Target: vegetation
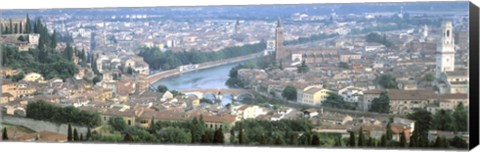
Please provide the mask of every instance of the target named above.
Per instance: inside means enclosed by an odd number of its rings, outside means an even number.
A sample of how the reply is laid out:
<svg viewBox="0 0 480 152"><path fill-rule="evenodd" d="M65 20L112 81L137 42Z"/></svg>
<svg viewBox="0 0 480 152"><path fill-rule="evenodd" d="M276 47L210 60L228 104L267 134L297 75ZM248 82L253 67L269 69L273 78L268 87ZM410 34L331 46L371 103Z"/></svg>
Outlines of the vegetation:
<svg viewBox="0 0 480 152"><path fill-rule="evenodd" d="M387 92L382 92L378 98L374 98L372 101L372 105L369 111L371 112L384 113L389 113L390 109L389 98L386 93Z"/></svg>
<svg viewBox="0 0 480 152"><path fill-rule="evenodd" d="M322 103L322 106L327 107L342 109L355 110L356 105L351 103L346 102L343 97L336 93L328 93L329 95L326 100Z"/></svg>
<svg viewBox="0 0 480 152"><path fill-rule="evenodd" d="M250 54L259 52L264 51L266 47L266 43L264 41L254 44L248 44L241 46L228 47L216 52L203 52L198 50L182 51L183 52L162 51L158 48L142 48L138 55L144 57L145 62L147 62L152 69L161 69L166 70L173 69L181 65L196 64L205 62L210 61L216 61Z"/></svg>
<svg viewBox="0 0 480 152"><path fill-rule="evenodd" d="M165 93L167 90L168 92L168 90L167 86L163 85L159 85L158 87L157 85L157 92L161 93Z"/></svg>
<svg viewBox="0 0 480 152"><path fill-rule="evenodd" d="M4 141L9 140L7 132L7 128L5 127L3 128L2 137L3 142Z"/></svg>
<svg viewBox="0 0 480 152"><path fill-rule="evenodd" d="M430 74L426 74L424 77L424 80L430 82L432 82L435 78L433 74L429 73Z"/></svg>
<svg viewBox="0 0 480 152"><path fill-rule="evenodd" d="M407 115L408 118L415 121L415 127L410 139L411 144L410 147L428 147L429 145L428 136L428 132L432 123L432 119L431 114L427 111L423 109L415 109L413 113Z"/></svg>
<svg viewBox="0 0 480 152"><path fill-rule="evenodd" d="M348 64L349 63L344 62L340 62L338 66L341 68L345 69L349 69L350 68Z"/></svg>
<svg viewBox="0 0 480 152"><path fill-rule="evenodd" d="M83 126L94 127L101 125L101 120L99 114L88 111L83 111L71 106L65 107L61 107L47 102L42 100L37 101L29 103L26 108L26 117L38 120L52 121L58 123L70 123L79 125Z"/></svg>
<svg viewBox="0 0 480 152"><path fill-rule="evenodd" d="M26 73L33 72L40 73L46 79L50 79L54 77L58 77L64 79L71 77L75 74L78 73L78 69L72 61L71 51L73 53L73 48L68 44L66 50L62 51L56 50L57 43L56 34L55 30L52 34L49 34L47 29L40 20L34 21L33 33L37 33L40 35L38 47L29 50L24 52L19 52L17 48L12 46L2 45L2 66L7 67L21 69ZM24 32L30 32L29 28ZM27 23L31 20L27 18ZM26 27L30 26L30 23L28 23Z"/></svg>
<svg viewBox="0 0 480 152"><path fill-rule="evenodd" d="M300 73L307 73L309 71L309 67L306 65L305 60L303 60L301 65L297 67L297 72Z"/></svg>
<svg viewBox="0 0 480 152"><path fill-rule="evenodd" d="M232 68L229 72L229 78L225 83L228 87L233 88L244 88L245 86L245 85L238 77L238 70L243 69L252 69L258 67L252 62L247 62L243 64L240 64Z"/></svg>
<svg viewBox="0 0 480 152"><path fill-rule="evenodd" d="M380 85L386 89L397 89L398 87L398 85L395 79L392 75L388 74L384 74L379 77L379 81L378 81Z"/></svg>
<svg viewBox="0 0 480 152"><path fill-rule="evenodd" d="M295 87L289 85L287 86L286 86L282 92L282 97L287 99L288 100L295 101L297 98L297 91Z"/></svg>
<svg viewBox="0 0 480 152"><path fill-rule="evenodd" d="M366 41L369 42L373 42L382 44L386 46L386 47L390 47L394 45L393 44L390 40L387 40L385 34L381 35L377 33L371 33L366 36Z"/></svg>

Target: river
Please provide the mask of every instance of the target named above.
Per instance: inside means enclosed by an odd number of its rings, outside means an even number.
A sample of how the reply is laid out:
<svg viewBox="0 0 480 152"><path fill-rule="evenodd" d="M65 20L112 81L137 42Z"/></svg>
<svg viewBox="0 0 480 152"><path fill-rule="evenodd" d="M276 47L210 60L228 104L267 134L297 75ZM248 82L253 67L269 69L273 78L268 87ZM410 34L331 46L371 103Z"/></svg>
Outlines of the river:
<svg viewBox="0 0 480 152"><path fill-rule="evenodd" d="M177 90L202 89L211 88L218 89L222 89L229 88L225 84L229 77L229 73L230 69L239 64L244 62L238 62L210 68L201 70L194 71L182 74L183 75L174 76L162 79L152 85L156 88L159 84L167 86L169 90Z"/></svg>

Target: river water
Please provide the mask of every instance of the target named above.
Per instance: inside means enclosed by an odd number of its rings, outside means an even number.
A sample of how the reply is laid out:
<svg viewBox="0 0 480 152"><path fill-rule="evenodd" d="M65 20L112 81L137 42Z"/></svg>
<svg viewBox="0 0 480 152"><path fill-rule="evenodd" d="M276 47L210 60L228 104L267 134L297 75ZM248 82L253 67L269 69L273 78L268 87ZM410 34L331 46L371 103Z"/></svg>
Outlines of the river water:
<svg viewBox="0 0 480 152"><path fill-rule="evenodd" d="M159 84L167 86L169 90L178 90L203 89L209 88L216 89L222 89L229 88L225 84L229 77L229 73L230 69L243 62L238 62L210 68L206 69L188 72L181 75L165 78L160 80L152 85L156 88Z"/></svg>

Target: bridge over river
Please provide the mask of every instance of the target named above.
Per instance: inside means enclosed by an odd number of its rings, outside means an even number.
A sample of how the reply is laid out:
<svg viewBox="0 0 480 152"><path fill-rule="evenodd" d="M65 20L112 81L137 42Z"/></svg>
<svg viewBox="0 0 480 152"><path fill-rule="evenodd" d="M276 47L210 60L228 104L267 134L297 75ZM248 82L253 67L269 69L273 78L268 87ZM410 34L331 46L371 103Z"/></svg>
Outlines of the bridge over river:
<svg viewBox="0 0 480 152"><path fill-rule="evenodd" d="M198 64L198 67L194 70L181 71L180 68L177 68L169 70L162 71L148 76L147 78L149 82L149 84L153 84L160 80L161 79L185 73L197 70L207 69L210 68L227 64L239 62L254 59L260 57L264 55L264 51L261 52L232 58L220 60L218 61L205 62L205 63Z"/></svg>
<svg viewBox="0 0 480 152"><path fill-rule="evenodd" d="M194 89L190 90L181 90L180 92L184 93L186 95L193 95L200 99L205 97L207 94L213 96L213 98L221 100L223 97L228 96L233 97L231 98L235 100L238 99L240 97L247 97L254 98L254 92L250 90L244 89Z"/></svg>

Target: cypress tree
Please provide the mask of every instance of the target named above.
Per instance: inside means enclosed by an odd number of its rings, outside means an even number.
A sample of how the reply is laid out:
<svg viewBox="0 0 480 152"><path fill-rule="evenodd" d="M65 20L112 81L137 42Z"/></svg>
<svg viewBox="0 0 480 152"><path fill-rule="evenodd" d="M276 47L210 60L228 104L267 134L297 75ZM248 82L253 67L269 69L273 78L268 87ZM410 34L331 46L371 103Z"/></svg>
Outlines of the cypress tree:
<svg viewBox="0 0 480 152"><path fill-rule="evenodd" d="M366 146L370 147L374 147L374 144L373 139L370 135L366 144Z"/></svg>
<svg viewBox="0 0 480 152"><path fill-rule="evenodd" d="M441 136L437 136L437 137L432 147L437 148L442 148L443 146L443 142L441 138L439 137Z"/></svg>
<svg viewBox="0 0 480 152"><path fill-rule="evenodd" d="M233 129L233 127L230 131L230 144L235 144L236 140L235 142L235 133Z"/></svg>
<svg viewBox="0 0 480 152"><path fill-rule="evenodd" d="M51 34L51 38L50 45L51 43L50 47L53 49L55 49L57 45L57 37L56 39L57 35L56 30L54 30L52 36Z"/></svg>
<svg viewBox="0 0 480 152"><path fill-rule="evenodd" d="M387 141L391 140L392 138L392 136L391 123L389 122L386 127L386 137Z"/></svg>
<svg viewBox="0 0 480 152"><path fill-rule="evenodd" d="M31 21L27 12L26 18L25 33L30 34L31 32Z"/></svg>
<svg viewBox="0 0 480 152"><path fill-rule="evenodd" d="M294 145L293 146L297 145L297 138L295 133L290 133L290 145Z"/></svg>
<svg viewBox="0 0 480 152"><path fill-rule="evenodd" d="M267 145L266 135L264 134L262 134L261 137L260 142L259 140L260 145Z"/></svg>
<svg viewBox="0 0 480 152"><path fill-rule="evenodd" d="M4 127L3 130L2 136L2 140L7 141L5 140L9 140L6 127Z"/></svg>
<svg viewBox="0 0 480 152"><path fill-rule="evenodd" d="M87 128L86 139L87 141L90 140L91 136L91 132L90 128Z"/></svg>
<svg viewBox="0 0 480 152"><path fill-rule="evenodd" d="M202 136L202 143L212 143L212 135L210 130L206 130Z"/></svg>
<svg viewBox="0 0 480 152"><path fill-rule="evenodd" d="M356 146L355 143L355 135L353 131L351 131L350 134L349 146L351 147L355 147Z"/></svg>
<svg viewBox="0 0 480 152"><path fill-rule="evenodd" d="M79 139L79 141L84 141L84 138L82 133L81 132Z"/></svg>
<svg viewBox="0 0 480 152"><path fill-rule="evenodd" d="M316 134L314 134L312 138L312 140L311 145L314 146L319 146L320 144L320 139L318 135Z"/></svg>
<svg viewBox="0 0 480 152"><path fill-rule="evenodd" d="M133 142L133 137L128 133L126 133L123 140L125 142Z"/></svg>
<svg viewBox="0 0 480 152"><path fill-rule="evenodd" d="M342 144L341 137L338 137L335 141L335 147L342 147Z"/></svg>
<svg viewBox="0 0 480 152"><path fill-rule="evenodd" d="M364 142L365 138L364 140L363 130L361 126L359 130L359 134L358 137L359 135L358 140L358 147L362 147L365 146L365 140Z"/></svg>
<svg viewBox="0 0 480 152"><path fill-rule="evenodd" d="M281 136L282 135L277 135L277 136L274 143L276 145L284 145L285 143L285 142Z"/></svg>
<svg viewBox="0 0 480 152"><path fill-rule="evenodd" d="M79 140L79 136L77 131L75 127L73 130L73 141L78 141Z"/></svg>
<svg viewBox="0 0 480 152"><path fill-rule="evenodd" d="M400 147L404 148L405 147L407 146L405 134L403 131L400 133Z"/></svg>
<svg viewBox="0 0 480 152"><path fill-rule="evenodd" d="M244 139L243 135L244 137L243 132L243 124L242 123L238 124L240 125L239 128L238 142L240 145L244 144Z"/></svg>
<svg viewBox="0 0 480 152"><path fill-rule="evenodd" d="M387 142L387 138L385 134L381 136L380 147L386 147Z"/></svg>
<svg viewBox="0 0 480 152"><path fill-rule="evenodd" d="M72 132L71 124L68 124L68 128L67 141L73 141L73 137Z"/></svg>
<svg viewBox="0 0 480 152"><path fill-rule="evenodd" d="M214 136L213 143L219 144L223 144L224 142L224 135L221 127L215 131Z"/></svg>

